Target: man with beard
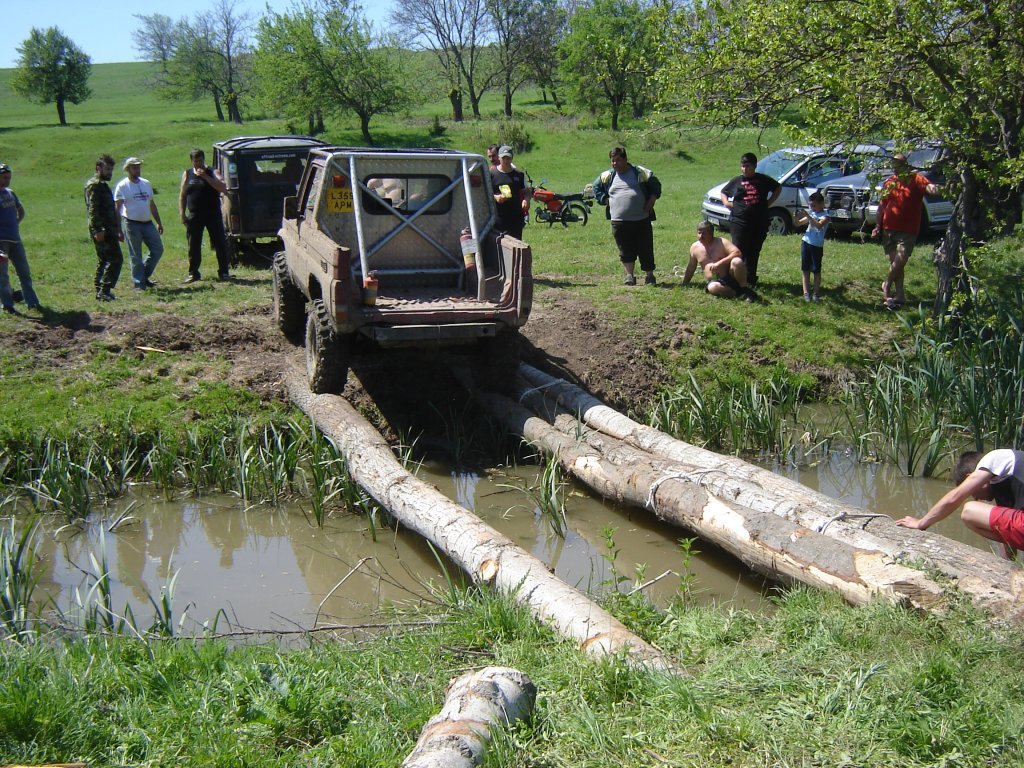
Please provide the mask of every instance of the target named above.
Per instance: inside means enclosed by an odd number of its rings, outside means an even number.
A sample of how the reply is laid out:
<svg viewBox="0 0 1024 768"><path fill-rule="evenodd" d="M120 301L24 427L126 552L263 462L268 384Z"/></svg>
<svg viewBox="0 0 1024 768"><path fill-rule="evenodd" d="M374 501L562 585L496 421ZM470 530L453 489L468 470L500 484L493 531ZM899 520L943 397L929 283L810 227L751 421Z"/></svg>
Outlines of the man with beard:
<svg viewBox="0 0 1024 768"><path fill-rule="evenodd" d="M85 196L88 215L88 223L90 236L94 243L98 259L98 265L95 278L96 298L101 301L113 301L115 297L112 291L118 280L123 262L120 241L124 239L112 192L108 183L111 179L114 162L113 156L106 154L99 157L95 164L96 173L85 185Z"/></svg>

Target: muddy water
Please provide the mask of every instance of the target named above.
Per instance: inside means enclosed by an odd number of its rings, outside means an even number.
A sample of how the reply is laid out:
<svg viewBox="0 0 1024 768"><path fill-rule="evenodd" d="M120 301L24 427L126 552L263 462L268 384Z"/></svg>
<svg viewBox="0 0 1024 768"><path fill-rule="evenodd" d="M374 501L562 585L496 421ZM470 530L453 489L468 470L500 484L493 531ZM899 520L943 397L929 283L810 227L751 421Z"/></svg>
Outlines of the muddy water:
<svg viewBox="0 0 1024 768"><path fill-rule="evenodd" d="M82 593L94 582L85 575L96 573L91 558L105 555L112 578L113 606L119 612L128 602L143 626L153 614L149 603L177 574L173 595L175 621L186 615L181 629L187 634L216 621L219 627L291 630L331 624L371 624L386 604L412 605L433 599L432 590L444 585L444 575L429 548L414 534L386 529L371 531L366 518L340 515L319 528L296 506L247 508L234 496L168 501L140 485L122 507L97 516L85 530L42 537L46 570L41 587L67 612L77 588ZM679 590L683 560L678 543L684 532L662 524L640 509L619 508L575 490L566 496L568 523L565 537L558 537L525 488L536 488L538 468L526 467L482 476L425 468L419 474L549 565L563 580L593 594L608 589L617 581L623 591L640 581L657 580L644 591L662 606ZM813 465L773 467L779 472L845 502L894 516L923 513L948 487L937 481L905 478L889 466L857 463L837 452ZM690 568L698 600L762 611L771 588L731 557L699 541ZM953 519L942 523L939 531L977 546L986 546ZM611 530L616 563L612 569L606 538ZM130 503L129 520L107 530Z"/></svg>

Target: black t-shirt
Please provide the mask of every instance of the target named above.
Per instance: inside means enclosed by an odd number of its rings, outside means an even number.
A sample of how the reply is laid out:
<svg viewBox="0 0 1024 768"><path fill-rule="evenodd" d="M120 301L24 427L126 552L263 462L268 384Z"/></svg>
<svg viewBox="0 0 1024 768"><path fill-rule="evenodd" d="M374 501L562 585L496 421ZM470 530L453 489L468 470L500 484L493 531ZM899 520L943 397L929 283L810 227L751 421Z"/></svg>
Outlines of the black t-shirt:
<svg viewBox="0 0 1024 768"><path fill-rule="evenodd" d="M733 208L729 218L745 222L759 221L766 218L768 210L767 202L769 198L780 186L776 180L762 173L755 173L752 177L738 176L729 181L723 189L723 193L733 199Z"/></svg>
<svg viewBox="0 0 1024 768"><path fill-rule="evenodd" d="M195 172L194 168L190 167L186 170L185 193L186 207L189 212L199 215L210 214L219 214L220 204L220 193ZM206 175L213 176L213 171L208 167L204 169Z"/></svg>
<svg viewBox="0 0 1024 768"><path fill-rule="evenodd" d="M493 186L493 194L499 194L501 186L507 186L511 194L510 199L497 203L498 228L516 236L521 236L523 229L522 192L525 188L525 176L523 172L517 169L513 169L506 173L497 168L492 168L490 172Z"/></svg>

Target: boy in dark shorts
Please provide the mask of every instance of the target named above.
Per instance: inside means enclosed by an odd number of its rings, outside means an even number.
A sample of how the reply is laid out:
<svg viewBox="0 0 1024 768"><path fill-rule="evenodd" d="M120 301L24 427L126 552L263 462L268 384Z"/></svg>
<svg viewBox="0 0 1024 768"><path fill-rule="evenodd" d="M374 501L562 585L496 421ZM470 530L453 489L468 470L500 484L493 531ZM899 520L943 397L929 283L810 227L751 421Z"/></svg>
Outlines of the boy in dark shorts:
<svg viewBox="0 0 1024 768"><path fill-rule="evenodd" d="M952 477L957 486L945 495L920 519L908 516L896 521L897 525L922 530L947 517L963 503L964 507L961 517L965 525L980 536L1000 543L1002 557L1013 558L1015 550L1024 549L1024 451L1009 449L997 449L983 455L977 452L967 452L959 458Z"/></svg>

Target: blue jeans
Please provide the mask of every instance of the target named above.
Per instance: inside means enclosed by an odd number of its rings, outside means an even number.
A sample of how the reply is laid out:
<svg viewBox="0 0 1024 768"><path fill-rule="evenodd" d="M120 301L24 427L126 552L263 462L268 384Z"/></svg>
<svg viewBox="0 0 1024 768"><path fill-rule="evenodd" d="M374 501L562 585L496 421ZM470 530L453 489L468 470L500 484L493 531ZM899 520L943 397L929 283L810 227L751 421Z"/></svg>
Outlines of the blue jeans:
<svg viewBox="0 0 1024 768"><path fill-rule="evenodd" d="M13 309L14 304L8 269L8 260L14 267L20 282L22 294L27 307L34 307L39 306L39 301L34 290L29 266L26 253L22 241L0 241L0 248L7 254L8 258L0 261L0 302L5 309Z"/></svg>
<svg viewBox="0 0 1024 768"><path fill-rule="evenodd" d="M140 222L126 219L126 240L131 264L133 284L137 287L144 287L145 283L152 275L163 253L164 245L155 225L152 221ZM150 257L144 261L142 250L143 242L148 249Z"/></svg>

